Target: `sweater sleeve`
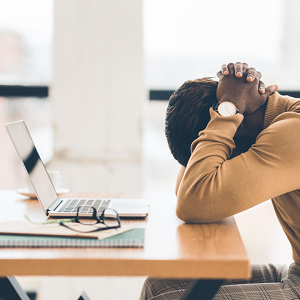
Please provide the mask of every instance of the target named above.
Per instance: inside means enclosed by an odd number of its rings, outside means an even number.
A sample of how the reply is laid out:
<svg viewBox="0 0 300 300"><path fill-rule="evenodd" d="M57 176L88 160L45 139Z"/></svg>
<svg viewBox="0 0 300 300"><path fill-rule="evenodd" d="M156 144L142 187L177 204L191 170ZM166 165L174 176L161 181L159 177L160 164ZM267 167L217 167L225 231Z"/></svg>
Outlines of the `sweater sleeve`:
<svg viewBox="0 0 300 300"><path fill-rule="evenodd" d="M255 143L247 152L233 158L229 159L235 146L233 138L238 127L243 120L243 116L239 114L231 117L223 117L210 109L211 119L205 130L201 131L198 138L192 143L192 153L179 187L177 201L177 216L185 222L196 223L204 223L215 222L250 208L269 199L300 188L300 113L288 112L281 114L274 119L271 125L260 133Z"/></svg>
<svg viewBox="0 0 300 300"><path fill-rule="evenodd" d="M184 174L186 168L183 166L181 166L181 167L178 174L176 184L175 190L175 194L177 195L180 184Z"/></svg>

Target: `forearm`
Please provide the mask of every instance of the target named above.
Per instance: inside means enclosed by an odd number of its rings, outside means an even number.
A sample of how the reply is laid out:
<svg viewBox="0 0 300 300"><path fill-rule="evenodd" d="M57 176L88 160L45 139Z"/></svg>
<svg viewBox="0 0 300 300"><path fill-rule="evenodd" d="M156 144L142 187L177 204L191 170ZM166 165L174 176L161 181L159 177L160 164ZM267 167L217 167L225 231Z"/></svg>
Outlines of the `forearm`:
<svg viewBox="0 0 300 300"><path fill-rule="evenodd" d="M183 177L184 173L186 169L184 166L181 166L181 167L178 174L176 183L175 192L176 196L178 194L178 190Z"/></svg>
<svg viewBox="0 0 300 300"><path fill-rule="evenodd" d="M178 191L177 212L178 217L189 222L212 222L211 213L213 209L215 215L218 215L217 211L220 209L218 202L215 198L217 186L215 184L217 175L221 172L220 168L224 162L228 160L235 146L233 138L238 127L243 119L243 115L239 114L231 117L221 117L211 109L211 120L205 130L199 133L199 137L192 143L192 154L186 169Z"/></svg>
<svg viewBox="0 0 300 300"><path fill-rule="evenodd" d="M299 172L300 164L298 159L291 159L298 157L300 152L300 134L296 127L300 119L300 115L295 113L286 113L277 117L274 124L260 134L255 144L247 152L229 160L234 144L233 140L234 132L242 120L242 116L224 117L217 116L211 111L212 119L205 130L199 133L199 138L192 144L192 154L180 185L178 193L177 208L177 216L185 222L196 223L206 223L218 221L250 208L266 200L299 188L300 176Z"/></svg>

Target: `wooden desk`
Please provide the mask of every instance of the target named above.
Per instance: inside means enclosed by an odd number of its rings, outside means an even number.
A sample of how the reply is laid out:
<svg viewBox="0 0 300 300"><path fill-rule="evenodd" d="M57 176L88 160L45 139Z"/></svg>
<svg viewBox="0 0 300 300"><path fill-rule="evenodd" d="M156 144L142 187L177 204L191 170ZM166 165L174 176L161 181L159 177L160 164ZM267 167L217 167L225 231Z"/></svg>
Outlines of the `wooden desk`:
<svg viewBox="0 0 300 300"><path fill-rule="evenodd" d="M122 224L130 224L135 227L146 227L144 248L133 249L129 248L120 249L116 248L56 249L6 249L0 249L0 276L30 275L89 276L143 276L175 278L179 277L213 279L245 279L250 277L250 265L237 226L233 217L226 219L219 223L207 224L185 224L176 217L175 212L176 200L175 196L157 194L129 195L120 194L110 195L98 193L74 193L67 196L80 197L138 197L150 200L150 212L148 218L137 220L122 219ZM23 219L24 213L28 214L32 220L46 219L38 200L31 200L12 191L0 191L0 221L19 220Z"/></svg>

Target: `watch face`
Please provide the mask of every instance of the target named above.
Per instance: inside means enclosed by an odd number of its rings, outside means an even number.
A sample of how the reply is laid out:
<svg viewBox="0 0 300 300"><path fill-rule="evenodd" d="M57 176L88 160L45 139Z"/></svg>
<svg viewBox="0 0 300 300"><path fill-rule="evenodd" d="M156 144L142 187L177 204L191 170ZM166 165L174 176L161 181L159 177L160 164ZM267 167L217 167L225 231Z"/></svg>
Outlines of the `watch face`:
<svg viewBox="0 0 300 300"><path fill-rule="evenodd" d="M235 115L237 110L235 105L233 103L229 102L221 102L218 107L218 111L221 116L231 116Z"/></svg>

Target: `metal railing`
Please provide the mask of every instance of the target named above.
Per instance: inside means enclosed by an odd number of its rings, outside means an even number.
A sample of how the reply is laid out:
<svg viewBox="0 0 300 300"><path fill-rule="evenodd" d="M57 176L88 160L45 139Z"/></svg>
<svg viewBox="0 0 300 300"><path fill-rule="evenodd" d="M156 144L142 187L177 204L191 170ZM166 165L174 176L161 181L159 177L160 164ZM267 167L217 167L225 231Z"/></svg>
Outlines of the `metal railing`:
<svg viewBox="0 0 300 300"><path fill-rule="evenodd" d="M49 87L47 86L40 86L12 85L0 85L0 96L5 97L30 97L45 98L49 96Z"/></svg>
<svg viewBox="0 0 300 300"><path fill-rule="evenodd" d="M13 98L28 97L47 98L49 95L49 86L35 86L29 85L31 86L19 85L0 85L0 96L4 97ZM149 100L165 101L169 100L170 97L175 90L152 90L152 88L149 92ZM300 98L300 90L280 90L279 93L283 95L288 95L295 98Z"/></svg>

